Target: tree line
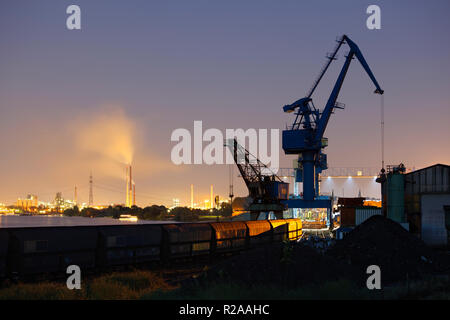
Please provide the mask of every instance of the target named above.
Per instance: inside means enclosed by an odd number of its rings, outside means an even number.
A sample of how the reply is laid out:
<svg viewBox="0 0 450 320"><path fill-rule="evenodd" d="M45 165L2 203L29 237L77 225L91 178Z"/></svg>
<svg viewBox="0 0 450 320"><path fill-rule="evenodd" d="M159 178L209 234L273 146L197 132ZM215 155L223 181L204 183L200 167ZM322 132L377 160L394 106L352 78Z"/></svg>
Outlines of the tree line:
<svg viewBox="0 0 450 320"><path fill-rule="evenodd" d="M231 206L227 203L222 203L218 209L209 210L195 209L187 207L176 207L170 210L166 207L161 205L156 205L148 206L143 208L135 206L130 207L119 206L110 206L103 209L99 209L87 207L81 210L76 206L73 208L67 209L62 213L66 216L78 216L94 218L101 217L107 217L117 219L119 219L121 215L130 215L135 216L140 220L173 220L186 222L187 221L198 221L204 219L221 219L231 217L232 213Z"/></svg>

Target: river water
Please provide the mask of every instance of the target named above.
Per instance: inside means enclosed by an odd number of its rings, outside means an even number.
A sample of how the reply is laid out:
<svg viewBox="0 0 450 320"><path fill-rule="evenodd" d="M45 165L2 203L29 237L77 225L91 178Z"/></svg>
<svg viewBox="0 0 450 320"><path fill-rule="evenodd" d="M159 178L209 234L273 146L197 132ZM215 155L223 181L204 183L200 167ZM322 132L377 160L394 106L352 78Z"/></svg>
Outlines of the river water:
<svg viewBox="0 0 450 320"><path fill-rule="evenodd" d="M129 221L121 221L117 219L107 218L96 218L76 217L54 216L30 216L8 215L0 215L0 228L27 227L40 227L63 226L82 226L105 225L126 225L149 224L174 223L174 221L158 221L140 220L135 222Z"/></svg>

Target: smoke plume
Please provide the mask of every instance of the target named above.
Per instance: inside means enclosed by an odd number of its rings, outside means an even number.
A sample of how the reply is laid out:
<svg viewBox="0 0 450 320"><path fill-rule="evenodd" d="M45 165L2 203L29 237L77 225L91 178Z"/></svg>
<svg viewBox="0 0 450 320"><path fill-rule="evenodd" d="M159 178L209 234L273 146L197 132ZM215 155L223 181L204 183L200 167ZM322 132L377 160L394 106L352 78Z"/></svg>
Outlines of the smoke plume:
<svg viewBox="0 0 450 320"><path fill-rule="evenodd" d="M134 144L135 136L135 126L132 120L125 115L124 111L121 108L115 107L113 108L106 108L95 114L90 116L89 120L79 120L76 129L76 146L81 151L96 155L101 158L107 158L123 164L128 164L132 163L135 148Z"/></svg>

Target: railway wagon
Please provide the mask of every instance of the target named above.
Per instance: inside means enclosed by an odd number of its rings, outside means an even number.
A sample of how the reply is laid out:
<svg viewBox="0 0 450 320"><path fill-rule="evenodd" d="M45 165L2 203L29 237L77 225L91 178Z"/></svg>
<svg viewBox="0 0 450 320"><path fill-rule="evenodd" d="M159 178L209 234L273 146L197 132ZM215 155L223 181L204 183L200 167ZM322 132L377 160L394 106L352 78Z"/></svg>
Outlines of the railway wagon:
<svg viewBox="0 0 450 320"><path fill-rule="evenodd" d="M162 229L161 225L144 224L142 225L126 225L104 226L98 228L99 232L99 242L97 255L98 259L98 267L105 267L143 263L151 262L160 260L160 249L162 242Z"/></svg>
<svg viewBox="0 0 450 320"><path fill-rule="evenodd" d="M246 249L247 231L247 227L245 222L224 222L210 223L210 224L214 231L213 244L214 245L213 252L217 253L234 252L240 251Z"/></svg>
<svg viewBox="0 0 450 320"><path fill-rule="evenodd" d="M163 226L163 235L162 254L163 260L191 257L210 254L213 231L212 227L206 223L188 223L186 224L171 224Z"/></svg>
<svg viewBox="0 0 450 320"><path fill-rule="evenodd" d="M258 221L246 221L245 223L248 229L248 247L252 247L265 244L272 242L272 228L270 222L266 220L260 220Z"/></svg>
<svg viewBox="0 0 450 320"><path fill-rule="evenodd" d="M6 265L8 250L9 239L9 235L7 231L5 230L0 229L0 278L4 278L6 275Z"/></svg>
<svg viewBox="0 0 450 320"><path fill-rule="evenodd" d="M95 260L97 244L97 231L95 227L33 227L31 228L14 228L8 229L9 236L8 260L7 269L11 274L24 275L31 275L41 273L50 273L65 272L68 265L78 265L82 269L90 269L95 267Z"/></svg>
<svg viewBox="0 0 450 320"><path fill-rule="evenodd" d="M299 240L301 238L302 234L302 223L301 219L288 219L284 220L286 221L288 228L288 239L291 241Z"/></svg>
<svg viewBox="0 0 450 320"><path fill-rule="evenodd" d="M206 255L238 252L250 248L268 243L289 240L294 241L299 239L302 234L302 223L300 219L280 220L242 221L211 223L162 224L94 226L62 227L41 227L0 229L0 277L11 275L23 276L44 273L65 273L67 266L73 264L78 265L83 270L96 268L101 269L114 266L130 265L155 261L162 261Z"/></svg>
<svg viewBox="0 0 450 320"><path fill-rule="evenodd" d="M288 238L288 225L286 221L287 220L269 220L270 223L272 228L272 241L275 242L282 242L287 240Z"/></svg>

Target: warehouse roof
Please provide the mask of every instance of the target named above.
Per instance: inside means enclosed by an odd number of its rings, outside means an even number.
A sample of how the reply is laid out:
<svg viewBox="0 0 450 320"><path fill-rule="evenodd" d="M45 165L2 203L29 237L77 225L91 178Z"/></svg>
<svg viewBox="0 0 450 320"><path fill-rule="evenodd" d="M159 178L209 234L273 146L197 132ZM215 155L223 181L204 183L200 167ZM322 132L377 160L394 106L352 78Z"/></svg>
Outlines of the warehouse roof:
<svg viewBox="0 0 450 320"><path fill-rule="evenodd" d="M410 174L425 170L429 169L430 168L439 166L443 167L450 168L450 165L446 165L438 163L439 164L436 164L423 168L407 173L408 174Z"/></svg>

